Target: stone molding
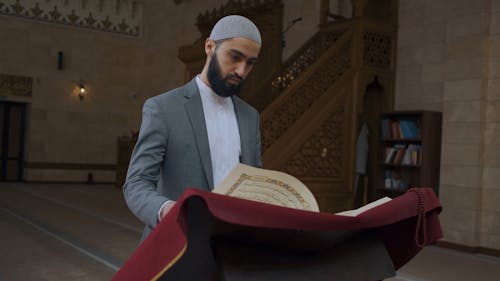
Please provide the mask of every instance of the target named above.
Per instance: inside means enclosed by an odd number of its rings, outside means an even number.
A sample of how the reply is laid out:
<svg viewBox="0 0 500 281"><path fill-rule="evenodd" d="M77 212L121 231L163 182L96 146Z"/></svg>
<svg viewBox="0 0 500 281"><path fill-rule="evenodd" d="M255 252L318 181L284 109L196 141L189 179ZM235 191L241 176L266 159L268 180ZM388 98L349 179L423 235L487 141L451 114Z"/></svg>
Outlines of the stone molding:
<svg viewBox="0 0 500 281"><path fill-rule="evenodd" d="M23 19L75 27L77 27L138 37L140 36L142 20L142 2L131 0L95 0L91 1L87 0L0 0L0 15L17 17Z"/></svg>
<svg viewBox="0 0 500 281"><path fill-rule="evenodd" d="M0 95L13 96L32 97L32 92L33 80L31 77L19 76L4 74L0 74Z"/></svg>

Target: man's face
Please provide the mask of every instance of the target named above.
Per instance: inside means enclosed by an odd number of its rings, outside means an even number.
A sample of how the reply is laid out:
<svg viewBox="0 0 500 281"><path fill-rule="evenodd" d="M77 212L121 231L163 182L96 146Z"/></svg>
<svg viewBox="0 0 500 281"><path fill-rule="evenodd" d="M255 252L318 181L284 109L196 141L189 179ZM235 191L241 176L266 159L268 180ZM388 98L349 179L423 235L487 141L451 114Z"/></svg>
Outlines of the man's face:
<svg viewBox="0 0 500 281"><path fill-rule="evenodd" d="M217 44L211 56L207 73L207 77L211 85L213 91L220 96L227 97L237 94L240 90L244 81L256 62L258 54L260 50L260 45L252 40L244 38L232 38Z"/></svg>

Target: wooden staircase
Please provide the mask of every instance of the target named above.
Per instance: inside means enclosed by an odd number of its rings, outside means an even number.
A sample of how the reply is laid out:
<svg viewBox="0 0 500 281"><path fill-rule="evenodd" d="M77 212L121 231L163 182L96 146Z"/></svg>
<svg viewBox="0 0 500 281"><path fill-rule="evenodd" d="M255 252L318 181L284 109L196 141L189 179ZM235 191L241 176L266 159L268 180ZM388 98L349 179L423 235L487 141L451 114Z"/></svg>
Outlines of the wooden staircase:
<svg viewBox="0 0 500 281"><path fill-rule="evenodd" d="M367 21L355 20L348 20L323 27L294 54L272 78L266 81L255 95L248 96L248 101L261 110L262 147L264 168L284 171L299 178L310 188L318 201L321 211L336 211L351 208L353 204L356 151L355 147L363 106L363 95L368 84L377 76L389 90L383 103L385 108L392 107L393 71L394 29L380 29L380 24Z"/></svg>

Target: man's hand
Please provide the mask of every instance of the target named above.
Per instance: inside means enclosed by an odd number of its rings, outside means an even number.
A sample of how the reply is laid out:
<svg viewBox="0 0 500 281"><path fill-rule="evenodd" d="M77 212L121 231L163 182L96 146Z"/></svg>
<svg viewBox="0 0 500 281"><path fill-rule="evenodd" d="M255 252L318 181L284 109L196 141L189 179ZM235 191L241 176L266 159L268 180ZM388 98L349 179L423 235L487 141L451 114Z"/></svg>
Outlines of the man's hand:
<svg viewBox="0 0 500 281"><path fill-rule="evenodd" d="M160 216L160 222L163 219L174 205L175 203L175 201L170 201L166 202L164 206L162 208Z"/></svg>

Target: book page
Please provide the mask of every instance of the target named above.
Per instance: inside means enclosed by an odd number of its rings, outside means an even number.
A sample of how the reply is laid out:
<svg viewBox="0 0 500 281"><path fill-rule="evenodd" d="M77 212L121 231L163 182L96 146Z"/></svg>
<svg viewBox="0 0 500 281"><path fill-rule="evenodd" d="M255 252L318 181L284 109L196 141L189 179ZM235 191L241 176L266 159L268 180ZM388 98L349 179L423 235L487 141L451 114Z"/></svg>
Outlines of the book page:
<svg viewBox="0 0 500 281"><path fill-rule="evenodd" d="M345 211L337 213L336 214L336 215L349 216L354 217L377 206L384 204L387 202L391 201L392 199L388 197L384 197L382 198L377 200L361 207L357 209Z"/></svg>
<svg viewBox="0 0 500 281"><path fill-rule="evenodd" d="M281 172L257 168L242 164L238 164L222 183L215 187L213 192L239 198L255 201L286 207L304 210L319 212L319 207L313 195L307 187L295 177Z"/></svg>

